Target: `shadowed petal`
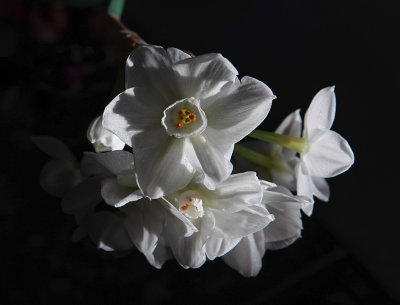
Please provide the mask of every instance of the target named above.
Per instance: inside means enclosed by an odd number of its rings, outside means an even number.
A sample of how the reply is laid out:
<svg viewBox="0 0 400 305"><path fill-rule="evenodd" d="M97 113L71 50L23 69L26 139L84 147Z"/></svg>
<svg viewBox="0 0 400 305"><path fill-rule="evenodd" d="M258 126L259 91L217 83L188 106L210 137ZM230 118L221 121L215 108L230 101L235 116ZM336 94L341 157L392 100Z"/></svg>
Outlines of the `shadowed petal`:
<svg viewBox="0 0 400 305"><path fill-rule="evenodd" d="M176 78L175 73L170 66L179 61L190 58L190 55L175 48L170 48L167 50L161 47L152 45L141 45L135 49L127 59L125 79L126 88L139 87L146 87L154 91L154 95L159 97L164 106L177 100L184 97L177 96L178 91L176 87Z"/></svg>
<svg viewBox="0 0 400 305"><path fill-rule="evenodd" d="M223 238L212 236L207 240L205 247L208 259L213 260L217 257L223 256L233 248L239 243L241 239L240 238L232 239Z"/></svg>
<svg viewBox="0 0 400 305"><path fill-rule="evenodd" d="M116 207L120 207L132 201L136 201L142 198L143 196L139 189L120 185L117 180L118 179L112 178L107 178L101 181L101 193L104 200L107 204Z"/></svg>
<svg viewBox="0 0 400 305"><path fill-rule="evenodd" d="M181 61L172 66L172 68L178 76L177 87L182 97L195 97L201 99L201 100L219 93L224 85L229 82L234 82L238 73L232 64L220 54L211 53L209 54L200 55L190 59Z"/></svg>
<svg viewBox="0 0 400 305"><path fill-rule="evenodd" d="M139 145L135 142L135 136L140 133L144 132L149 129L157 128L162 129L161 120L166 105L160 102L160 98L155 95L149 88L130 88L120 94L109 103L105 109L103 115L103 127L107 129L116 135L125 143L131 147L135 147Z"/></svg>
<svg viewBox="0 0 400 305"><path fill-rule="evenodd" d="M97 244L97 246L105 251L120 251L127 250L132 248L132 244L126 231L123 225L122 218L118 215L114 213L106 211L101 211L94 214L90 216L88 224L88 231L89 235L93 241Z"/></svg>
<svg viewBox="0 0 400 305"><path fill-rule="evenodd" d="M215 217L215 236L218 236L226 238L240 238L256 232L262 229L266 226L273 220L273 216L264 208L260 206L252 206L244 210L233 213L228 213L216 210L212 210Z"/></svg>
<svg viewBox="0 0 400 305"><path fill-rule="evenodd" d="M86 212L87 213L93 210L96 205L102 201L101 192L101 187L100 180L97 176L93 178L89 178L84 181L73 188L66 194L62 200L61 205L64 213L70 214L74 214Z"/></svg>
<svg viewBox="0 0 400 305"><path fill-rule="evenodd" d="M112 174L116 176L121 173L127 170L134 170L133 161L133 154L126 151L111 151L113 152L97 153L86 152L82 160L81 171L84 176L87 176L103 174Z"/></svg>
<svg viewBox="0 0 400 305"><path fill-rule="evenodd" d="M126 216L124 219L124 225L133 243L142 253L147 254L152 253L157 245L159 237L163 229L165 216L165 211L164 210L157 201L150 201L147 199L142 199L136 202L128 204L121 208L121 209Z"/></svg>
<svg viewBox="0 0 400 305"><path fill-rule="evenodd" d="M264 233L260 231L243 238L238 245L225 255L221 258L225 261L224 262L244 276L247 277L253 277L258 274L262 267L262 259L265 253L266 248L265 247Z"/></svg>

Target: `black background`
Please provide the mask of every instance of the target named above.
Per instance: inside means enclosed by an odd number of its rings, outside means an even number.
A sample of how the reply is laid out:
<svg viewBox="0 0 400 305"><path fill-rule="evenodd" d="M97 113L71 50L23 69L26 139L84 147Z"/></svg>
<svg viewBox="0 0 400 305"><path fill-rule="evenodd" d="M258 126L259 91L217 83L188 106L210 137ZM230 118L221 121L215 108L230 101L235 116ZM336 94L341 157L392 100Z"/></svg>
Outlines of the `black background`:
<svg viewBox="0 0 400 305"><path fill-rule="evenodd" d="M353 1L271 1L209 2L127 1L121 20L127 27L137 32L147 43L189 50L195 54L220 52L234 64L241 76L248 75L267 83L278 97L262 127L272 131L287 114L298 108L304 113L314 95L325 86L336 85L337 111L333 128L348 140L355 154L356 162L348 172L328 180L331 187L331 198L329 204L317 201L312 218L304 217L303 237L287 249L268 252L264 258L264 266L257 278L245 279L218 259L196 270L184 270L174 261L167 262L161 270L155 270L138 251L113 255L96 250L89 240L72 244L71 235L75 227L74 219L61 211L60 200L45 193L38 184L39 173L48 158L31 143L29 136L50 135L63 140L80 159L83 151L92 150L84 135L91 119L99 114L115 94L113 87L119 66L95 25L96 16L105 11L108 1L17 1L1 2L1 64L0 127L3 141L0 176L1 258L0 264L2 304L238 304L395 304L400 301L399 224L395 144L398 140L396 122L398 71L397 63L400 15L393 2Z"/></svg>

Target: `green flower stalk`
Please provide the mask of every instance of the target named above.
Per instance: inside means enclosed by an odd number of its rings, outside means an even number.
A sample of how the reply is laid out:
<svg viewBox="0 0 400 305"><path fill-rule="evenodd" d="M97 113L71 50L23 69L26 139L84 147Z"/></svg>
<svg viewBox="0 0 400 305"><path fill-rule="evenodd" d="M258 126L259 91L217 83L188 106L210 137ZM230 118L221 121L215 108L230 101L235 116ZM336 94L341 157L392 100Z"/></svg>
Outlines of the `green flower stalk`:
<svg viewBox="0 0 400 305"><path fill-rule="evenodd" d="M248 135L249 137L264 141L265 141L283 146L283 147L291 149L301 154L301 153L305 151L307 144L307 138L300 138L287 135L280 134L272 132L256 129Z"/></svg>

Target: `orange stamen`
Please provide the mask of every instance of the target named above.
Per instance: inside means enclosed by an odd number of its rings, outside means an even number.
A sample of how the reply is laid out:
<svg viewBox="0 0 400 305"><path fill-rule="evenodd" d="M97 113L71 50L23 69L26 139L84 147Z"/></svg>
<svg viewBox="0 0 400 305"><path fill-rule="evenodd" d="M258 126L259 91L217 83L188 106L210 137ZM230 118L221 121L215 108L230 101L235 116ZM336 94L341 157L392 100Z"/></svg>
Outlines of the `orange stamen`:
<svg viewBox="0 0 400 305"><path fill-rule="evenodd" d="M185 211L189 208L189 204L187 204L183 206L182 205L181 210Z"/></svg>
<svg viewBox="0 0 400 305"><path fill-rule="evenodd" d="M182 128L184 124L182 122L178 122L177 125L178 128Z"/></svg>
<svg viewBox="0 0 400 305"><path fill-rule="evenodd" d="M179 115L181 116L185 115L185 110L184 109L180 109L178 112Z"/></svg>
<svg viewBox="0 0 400 305"><path fill-rule="evenodd" d="M192 120L196 120L196 115L194 115L193 113L189 115L189 118Z"/></svg>

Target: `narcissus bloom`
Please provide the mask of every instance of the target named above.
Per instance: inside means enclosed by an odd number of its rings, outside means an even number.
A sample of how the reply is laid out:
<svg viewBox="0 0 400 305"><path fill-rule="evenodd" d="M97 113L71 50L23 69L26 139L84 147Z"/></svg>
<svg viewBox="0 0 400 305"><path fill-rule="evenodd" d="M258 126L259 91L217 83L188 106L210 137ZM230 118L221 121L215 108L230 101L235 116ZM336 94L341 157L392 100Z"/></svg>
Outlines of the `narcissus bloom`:
<svg viewBox="0 0 400 305"><path fill-rule="evenodd" d="M164 239L170 248L177 261L185 268L198 268L208 259L212 260L223 255L229 251L239 242L241 238L265 228L274 218L261 203L263 190L254 172L248 172L239 174L231 175L214 190L209 190L200 184L192 183L180 191L165 197L165 205L170 211L163 234ZM189 227L194 227L191 235L181 233L188 232ZM177 221L178 216L181 220L184 215L183 221Z"/></svg>
<svg viewBox="0 0 400 305"><path fill-rule="evenodd" d="M312 201L314 196L326 202L329 198L329 186L325 179L333 177L347 170L354 163L354 156L349 144L342 136L330 129L334 120L336 107L336 100L334 91L334 87L328 87L319 91L313 99L305 115L303 128L301 137L298 136L301 130L301 118L298 110L289 115L283 122L289 123L290 128L281 132L273 133L267 131L257 130L251 133L249 136L265 141L281 145L294 151L288 156L297 164L294 171L296 180L296 191L297 195L306 196ZM308 215L312 214L313 205L309 205L304 211ZM282 151L282 157L286 157ZM256 161L261 157L257 156ZM241 147L241 151L246 150ZM298 156L294 155L297 151Z"/></svg>
<svg viewBox="0 0 400 305"><path fill-rule="evenodd" d="M175 257L179 264L186 268L198 268L208 259L212 260L223 255L229 251L245 236L261 230L271 222L273 218L265 207L261 205L262 194L263 190L254 172L247 172L230 176L214 190L209 190L202 185L192 181L188 186L168 196L153 200L145 198L128 204L120 208L126 215L125 220L125 226L133 242L153 266L160 268L167 259Z"/></svg>
<svg viewBox="0 0 400 305"><path fill-rule="evenodd" d="M296 171L297 177L297 194L312 198L314 195L320 199L326 201L329 199L329 186L325 179L333 177L346 171L354 163L354 156L349 144L342 136L330 129L334 121L336 106L336 100L334 91L334 87L328 87L319 91L315 96L305 114L303 132L302 136L305 140L304 146L300 154L300 161ZM312 212L312 205L309 210L304 210L309 216Z"/></svg>
<svg viewBox="0 0 400 305"><path fill-rule="evenodd" d="M115 210L115 212L98 210L101 205L102 201L109 205L116 207L122 206L129 202L140 200L143 196L135 183L133 168L133 157L131 153L124 151L111 151L102 153L85 153L81 163L81 169L82 176L86 178L79 184L72 188L63 198L61 204L64 212L75 216L78 227L74 234L74 239L77 240L84 235L88 234L97 245L101 248L108 251L129 249L132 245L128 233L123 225L123 215L121 211Z"/></svg>
<svg viewBox="0 0 400 305"><path fill-rule="evenodd" d="M106 108L103 114L103 126L132 148L134 157L138 186L148 198L158 198L182 189L196 176L208 189L215 189L217 184L227 178L232 170L231 157L234 145L262 122L268 113L274 96L268 86L251 77L237 78L238 72L230 62L219 54L209 54L193 57L175 48L165 49L161 47L149 45L141 45L134 50L127 60L126 71L126 91L118 95Z"/></svg>

